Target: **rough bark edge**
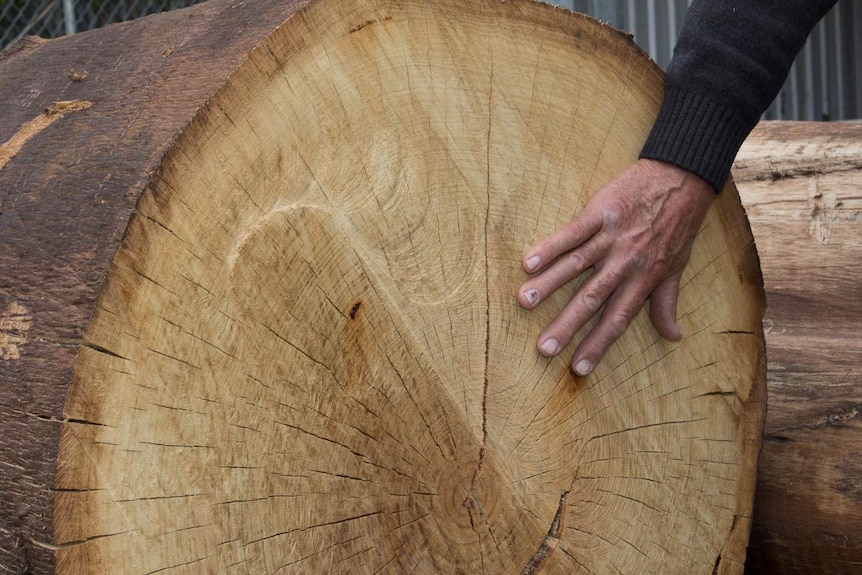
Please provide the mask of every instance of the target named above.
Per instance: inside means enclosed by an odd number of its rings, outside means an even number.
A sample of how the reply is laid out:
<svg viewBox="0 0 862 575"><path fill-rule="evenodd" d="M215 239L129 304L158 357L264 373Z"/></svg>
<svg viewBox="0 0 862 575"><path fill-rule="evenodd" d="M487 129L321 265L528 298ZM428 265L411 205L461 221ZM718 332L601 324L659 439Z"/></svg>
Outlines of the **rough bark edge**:
<svg viewBox="0 0 862 575"><path fill-rule="evenodd" d="M0 51L0 62L10 58L19 53L35 50L51 40L32 35L29 35L9 45Z"/></svg>

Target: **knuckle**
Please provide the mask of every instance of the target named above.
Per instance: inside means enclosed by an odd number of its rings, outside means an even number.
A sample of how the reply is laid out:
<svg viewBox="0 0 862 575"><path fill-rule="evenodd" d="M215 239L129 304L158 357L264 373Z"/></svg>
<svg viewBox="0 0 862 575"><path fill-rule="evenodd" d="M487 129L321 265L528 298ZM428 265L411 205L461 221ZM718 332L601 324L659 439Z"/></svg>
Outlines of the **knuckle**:
<svg viewBox="0 0 862 575"><path fill-rule="evenodd" d="M595 313L599 310L603 302L603 300L597 292L591 290L585 292L581 297L581 299L583 306L588 312Z"/></svg>
<svg viewBox="0 0 862 575"><path fill-rule="evenodd" d="M624 219L624 210L621 206L614 204L608 204L602 214L602 221L604 226L611 230L618 228L622 223Z"/></svg>
<svg viewBox="0 0 862 575"><path fill-rule="evenodd" d="M625 315L621 313L615 313L609 317L608 322L610 330L610 337L614 340L621 336L625 331L627 329L630 322L629 318Z"/></svg>
<svg viewBox="0 0 862 575"><path fill-rule="evenodd" d="M579 251L573 251L568 254L568 258L570 266L574 269L581 270L584 266L585 258Z"/></svg>
<svg viewBox="0 0 862 575"><path fill-rule="evenodd" d="M608 265L602 274L595 276L594 292L596 296L605 299L619 287L625 280L628 274L626 269L617 265Z"/></svg>
<svg viewBox="0 0 862 575"><path fill-rule="evenodd" d="M607 346L603 345L597 341L586 342L583 346L583 351L585 355L592 358L596 361L600 360L604 356L607 351Z"/></svg>
<svg viewBox="0 0 862 575"><path fill-rule="evenodd" d="M603 219L603 229L609 232L614 232L620 228L622 223L622 215L616 211L610 210L605 213Z"/></svg>
<svg viewBox="0 0 862 575"><path fill-rule="evenodd" d="M646 267L648 260L647 254L642 250L630 250L626 255L626 264L629 269L637 270L641 270Z"/></svg>

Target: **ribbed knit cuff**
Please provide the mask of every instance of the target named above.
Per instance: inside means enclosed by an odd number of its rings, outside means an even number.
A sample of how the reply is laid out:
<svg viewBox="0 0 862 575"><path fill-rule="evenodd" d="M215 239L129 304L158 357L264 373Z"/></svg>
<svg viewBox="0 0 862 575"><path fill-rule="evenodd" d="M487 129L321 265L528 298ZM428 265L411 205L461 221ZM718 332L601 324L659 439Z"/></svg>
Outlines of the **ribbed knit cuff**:
<svg viewBox="0 0 862 575"><path fill-rule="evenodd" d="M640 157L665 161L699 175L718 191L722 188L728 176L733 161L741 145L758 120L746 121L740 114L716 104L707 97L675 87L667 86L663 101L657 120L641 152Z"/></svg>

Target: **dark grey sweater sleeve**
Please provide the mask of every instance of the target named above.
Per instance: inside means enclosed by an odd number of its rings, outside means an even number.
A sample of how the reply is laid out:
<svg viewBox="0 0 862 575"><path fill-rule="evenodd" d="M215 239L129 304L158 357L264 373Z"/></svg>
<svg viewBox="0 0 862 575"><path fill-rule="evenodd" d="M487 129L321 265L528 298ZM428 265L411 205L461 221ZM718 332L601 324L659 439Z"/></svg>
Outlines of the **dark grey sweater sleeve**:
<svg viewBox="0 0 862 575"><path fill-rule="evenodd" d="M724 185L734 158L744 140L780 90L792 63L817 21L835 4L836 0L695 0L691 5L667 71L665 94L658 118L639 157L666 161L701 176L718 191Z"/></svg>

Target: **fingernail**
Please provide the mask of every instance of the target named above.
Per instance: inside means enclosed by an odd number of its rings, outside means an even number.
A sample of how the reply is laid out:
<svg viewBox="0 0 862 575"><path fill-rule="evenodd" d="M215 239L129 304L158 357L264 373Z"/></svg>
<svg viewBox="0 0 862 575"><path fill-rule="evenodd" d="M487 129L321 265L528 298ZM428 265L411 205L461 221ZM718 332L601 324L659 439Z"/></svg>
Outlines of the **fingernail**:
<svg viewBox="0 0 862 575"><path fill-rule="evenodd" d="M527 270L531 272L538 268L541 262L540 256L532 256L526 260L526 266Z"/></svg>
<svg viewBox="0 0 862 575"><path fill-rule="evenodd" d="M582 359L576 364L575 369L576 374L583 376L589 375L593 371L593 366L591 362L586 359Z"/></svg>
<svg viewBox="0 0 862 575"><path fill-rule="evenodd" d="M531 307L538 302L539 296L537 289L530 289L523 293L525 298Z"/></svg>
<svg viewBox="0 0 862 575"><path fill-rule="evenodd" d="M549 338L540 344L540 350L546 354L550 356L556 355L559 351L559 345L558 341L554 338Z"/></svg>

